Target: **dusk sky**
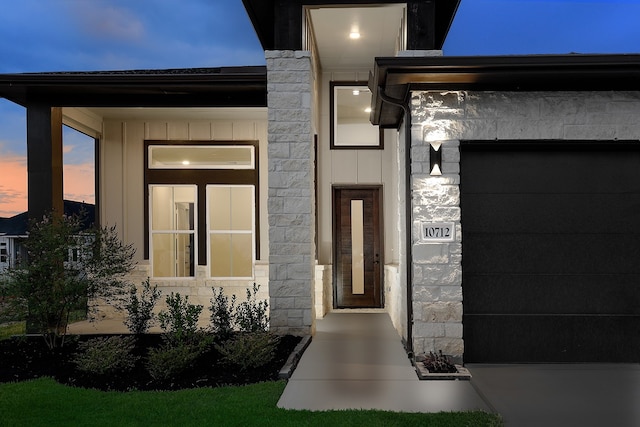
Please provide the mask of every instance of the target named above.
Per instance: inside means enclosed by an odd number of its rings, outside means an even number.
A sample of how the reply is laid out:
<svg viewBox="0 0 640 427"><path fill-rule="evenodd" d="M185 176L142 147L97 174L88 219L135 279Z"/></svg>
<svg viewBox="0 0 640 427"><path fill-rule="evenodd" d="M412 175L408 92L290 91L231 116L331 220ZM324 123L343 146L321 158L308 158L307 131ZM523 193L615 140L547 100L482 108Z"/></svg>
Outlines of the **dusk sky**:
<svg viewBox="0 0 640 427"><path fill-rule="evenodd" d="M265 64L263 52L240 0L21 0L5 4L0 17L0 73L206 67ZM446 56L476 55L595 53L640 53L640 0L463 0L443 48ZM26 120L25 109L0 98L0 217L8 217L26 210ZM65 131L65 198L93 203L93 148L90 141L74 132Z"/></svg>

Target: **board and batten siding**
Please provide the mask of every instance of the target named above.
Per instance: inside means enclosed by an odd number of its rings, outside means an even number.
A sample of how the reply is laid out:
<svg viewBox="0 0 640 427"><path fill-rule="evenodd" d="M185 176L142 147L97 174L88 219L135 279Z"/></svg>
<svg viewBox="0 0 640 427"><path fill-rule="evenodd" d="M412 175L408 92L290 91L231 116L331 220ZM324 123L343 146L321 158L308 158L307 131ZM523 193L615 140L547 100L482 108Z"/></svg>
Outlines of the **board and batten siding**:
<svg viewBox="0 0 640 427"><path fill-rule="evenodd" d="M263 259L268 255L267 188L267 152L266 148L267 134L267 122L259 120L191 121L184 120L176 121L154 120L150 121L136 120L105 120L103 126L103 135L100 146L100 191L101 195L100 212L103 225L116 226L123 240L134 245L136 249L136 261L142 261L144 253L144 168L144 140L207 140L216 141L255 140L259 141L260 211L260 251Z"/></svg>

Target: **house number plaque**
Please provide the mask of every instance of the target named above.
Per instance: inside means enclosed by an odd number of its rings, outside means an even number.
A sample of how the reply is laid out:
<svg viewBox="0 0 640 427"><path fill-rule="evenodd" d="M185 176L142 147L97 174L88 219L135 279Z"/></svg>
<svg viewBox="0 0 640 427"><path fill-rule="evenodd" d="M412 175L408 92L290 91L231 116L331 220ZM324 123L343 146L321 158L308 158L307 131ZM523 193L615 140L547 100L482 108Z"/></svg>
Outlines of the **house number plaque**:
<svg viewBox="0 0 640 427"><path fill-rule="evenodd" d="M451 242L455 240L455 225L453 222L441 223L430 223L424 222L421 224L422 234L422 241L427 242Z"/></svg>

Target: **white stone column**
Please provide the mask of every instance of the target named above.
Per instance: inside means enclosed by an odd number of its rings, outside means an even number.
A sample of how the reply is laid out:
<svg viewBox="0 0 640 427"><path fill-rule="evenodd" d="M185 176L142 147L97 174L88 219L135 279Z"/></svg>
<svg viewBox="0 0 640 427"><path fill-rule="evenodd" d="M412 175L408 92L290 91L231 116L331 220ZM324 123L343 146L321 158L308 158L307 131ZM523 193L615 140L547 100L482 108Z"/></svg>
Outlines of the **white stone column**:
<svg viewBox="0 0 640 427"><path fill-rule="evenodd" d="M464 102L462 94L455 92L441 94L418 93L413 95L411 104L412 112L411 159L412 186L411 190L413 231L412 254L413 259L412 272L413 337L414 351L418 353L441 350L446 354L461 358L464 350L462 319L463 315L462 292L462 251L460 215L460 155L455 123L464 110ZM432 243L421 241L421 226L423 222L449 222L455 225L455 241ZM429 176L429 146L431 142L440 144L442 153L441 176Z"/></svg>
<svg viewBox="0 0 640 427"><path fill-rule="evenodd" d="M268 142L268 175L269 183L268 206L269 232L269 265L270 325L273 332L285 334L308 334L312 332L313 307L313 287L315 275L314 216L314 158L312 124L312 73L311 54L306 51L265 51L267 66Z"/></svg>

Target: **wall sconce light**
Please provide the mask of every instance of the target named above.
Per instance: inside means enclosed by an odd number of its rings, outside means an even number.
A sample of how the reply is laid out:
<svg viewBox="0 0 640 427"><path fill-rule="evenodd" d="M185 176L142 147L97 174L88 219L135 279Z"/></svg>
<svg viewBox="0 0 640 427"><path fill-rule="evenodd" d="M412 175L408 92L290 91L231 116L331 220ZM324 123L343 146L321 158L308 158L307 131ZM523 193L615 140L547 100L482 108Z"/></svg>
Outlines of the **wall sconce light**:
<svg viewBox="0 0 640 427"><path fill-rule="evenodd" d="M430 165L429 172L431 176L441 176L442 174L441 167L442 159L441 142L435 141L430 143L430 147L429 154Z"/></svg>

